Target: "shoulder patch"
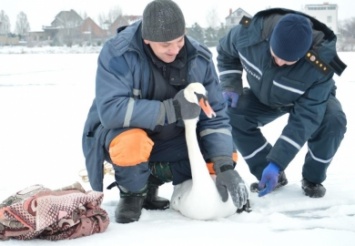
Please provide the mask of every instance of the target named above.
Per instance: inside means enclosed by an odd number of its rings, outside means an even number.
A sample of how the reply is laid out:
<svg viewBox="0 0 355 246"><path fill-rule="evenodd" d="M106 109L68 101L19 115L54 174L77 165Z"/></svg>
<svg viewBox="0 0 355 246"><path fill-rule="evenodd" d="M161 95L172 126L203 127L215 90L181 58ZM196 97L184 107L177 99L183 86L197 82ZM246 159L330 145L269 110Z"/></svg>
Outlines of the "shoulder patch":
<svg viewBox="0 0 355 246"><path fill-rule="evenodd" d="M316 53L312 51L308 51L306 54L306 60L312 64L315 68L325 74L332 72L332 71L331 67L319 58Z"/></svg>
<svg viewBox="0 0 355 246"><path fill-rule="evenodd" d="M244 27L248 27L250 24L252 19L250 17L244 16L243 16L239 23L240 24L244 26Z"/></svg>
<svg viewBox="0 0 355 246"><path fill-rule="evenodd" d="M207 60L210 60L212 57L211 51L205 46L200 44L199 47L201 48L197 50L197 54L202 56L203 57Z"/></svg>

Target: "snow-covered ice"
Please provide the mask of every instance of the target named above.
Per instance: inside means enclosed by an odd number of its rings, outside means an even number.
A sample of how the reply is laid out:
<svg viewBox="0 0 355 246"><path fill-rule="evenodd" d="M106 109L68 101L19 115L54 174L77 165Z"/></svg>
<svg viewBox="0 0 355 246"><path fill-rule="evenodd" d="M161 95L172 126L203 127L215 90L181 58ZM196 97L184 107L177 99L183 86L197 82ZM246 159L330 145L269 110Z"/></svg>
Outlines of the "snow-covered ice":
<svg viewBox="0 0 355 246"><path fill-rule="evenodd" d="M117 189L106 190L102 207L109 213L111 222L106 232L73 240L57 241L59 245L172 245L251 245L255 246L300 245L324 246L331 245L355 245L355 171L353 149L355 138L355 114L352 108L355 91L355 53L348 52L339 54L348 67L341 77L335 76L338 87L337 94L342 103L348 119L348 129L343 142L328 171L328 177L324 184L327 189L326 197L319 199L312 199L303 195L300 187L301 171L305 150L305 146L285 171L289 181L287 186L260 199L256 194L250 194L252 212L239 214L215 221L195 221L184 217L172 209L164 211L144 211L139 222L128 224L118 224L114 222L114 210L119 198ZM0 162L2 168L0 182L0 202L17 191L34 184L39 184L55 189L81 180L78 174L84 167L84 160L81 148L81 134L86 115L93 99L97 57L98 52L83 52L79 50L56 50L44 48L35 50L23 49L19 51L14 49L10 50L2 47L0 51ZM262 129L271 143L279 136L287 118L283 117ZM245 162L240 158L237 169L248 185L256 180L249 172ZM7 245L44 245L51 242L38 240L24 241L11 240L0 243ZM164 184L160 190L160 195L170 199L173 188L171 184ZM105 175L105 185L111 184L113 176ZM83 183L84 187L89 190L89 183Z"/></svg>

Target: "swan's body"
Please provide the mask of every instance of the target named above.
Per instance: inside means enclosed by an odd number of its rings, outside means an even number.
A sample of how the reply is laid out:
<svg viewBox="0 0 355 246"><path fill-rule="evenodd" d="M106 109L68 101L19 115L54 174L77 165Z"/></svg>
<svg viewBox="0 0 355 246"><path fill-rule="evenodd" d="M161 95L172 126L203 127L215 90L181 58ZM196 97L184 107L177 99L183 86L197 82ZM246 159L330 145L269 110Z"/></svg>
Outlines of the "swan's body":
<svg viewBox="0 0 355 246"><path fill-rule="evenodd" d="M200 150L196 134L196 126L199 119L198 117L191 119L183 119L185 124L185 135L188 149L188 153L191 167L192 179L184 182L178 185L175 185L171 200L171 207L187 217L200 220L208 220L221 218L229 216L235 213L237 209L234 204L230 196L226 202L223 202L215 184L214 175L210 175L203 157ZM206 95L205 88L199 83L192 83L184 91L185 98L191 103L198 103L197 98L195 93ZM210 114L206 116L212 117Z"/></svg>

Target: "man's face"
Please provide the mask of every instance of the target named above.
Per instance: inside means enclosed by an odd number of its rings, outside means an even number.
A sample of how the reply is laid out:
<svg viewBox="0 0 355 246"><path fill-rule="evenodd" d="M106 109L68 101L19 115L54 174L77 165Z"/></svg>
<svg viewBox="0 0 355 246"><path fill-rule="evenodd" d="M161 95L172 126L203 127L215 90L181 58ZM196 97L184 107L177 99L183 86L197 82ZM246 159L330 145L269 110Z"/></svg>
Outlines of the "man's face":
<svg viewBox="0 0 355 246"><path fill-rule="evenodd" d="M174 61L179 52L184 45L184 36L182 36L178 38L171 41L165 42L155 42L147 40L144 40L145 44L151 45L150 46L156 56L161 60L166 63L170 63Z"/></svg>
<svg viewBox="0 0 355 246"><path fill-rule="evenodd" d="M280 67L285 66L289 66L294 64L298 61L286 61L276 56L270 46L270 51L276 65Z"/></svg>

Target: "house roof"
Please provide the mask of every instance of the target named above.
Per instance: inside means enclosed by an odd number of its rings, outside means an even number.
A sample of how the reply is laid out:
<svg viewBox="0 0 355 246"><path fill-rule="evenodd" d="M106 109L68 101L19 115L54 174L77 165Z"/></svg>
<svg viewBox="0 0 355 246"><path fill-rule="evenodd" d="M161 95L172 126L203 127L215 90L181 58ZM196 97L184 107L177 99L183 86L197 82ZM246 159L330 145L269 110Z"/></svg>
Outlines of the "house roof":
<svg viewBox="0 0 355 246"><path fill-rule="evenodd" d="M54 20L52 21L51 26L62 26L69 22L80 22L84 20L81 17L75 10L71 9L70 11L61 11L56 15Z"/></svg>

